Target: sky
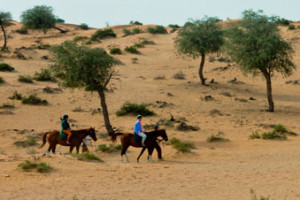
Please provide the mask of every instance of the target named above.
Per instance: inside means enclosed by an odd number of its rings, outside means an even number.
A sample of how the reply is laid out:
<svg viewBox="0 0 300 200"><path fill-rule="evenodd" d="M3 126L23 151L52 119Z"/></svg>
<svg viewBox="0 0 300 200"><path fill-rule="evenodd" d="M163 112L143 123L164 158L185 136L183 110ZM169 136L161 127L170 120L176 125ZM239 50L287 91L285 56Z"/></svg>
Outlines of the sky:
<svg viewBox="0 0 300 200"><path fill-rule="evenodd" d="M66 23L77 24L86 23L91 27L100 28L109 25L122 25L127 24L132 20L141 22L144 24L156 24L160 25L177 24L182 25L190 19L201 19L206 15L210 17L218 17L224 20L241 18L241 12L247 9L252 9L256 11L261 9L268 15L275 15L295 21L300 21L300 0L0 0L0 11L10 12L15 20L20 21L20 16L24 10L32 8L36 5L44 5L51 6L54 10L54 14L60 18L64 19Z"/></svg>

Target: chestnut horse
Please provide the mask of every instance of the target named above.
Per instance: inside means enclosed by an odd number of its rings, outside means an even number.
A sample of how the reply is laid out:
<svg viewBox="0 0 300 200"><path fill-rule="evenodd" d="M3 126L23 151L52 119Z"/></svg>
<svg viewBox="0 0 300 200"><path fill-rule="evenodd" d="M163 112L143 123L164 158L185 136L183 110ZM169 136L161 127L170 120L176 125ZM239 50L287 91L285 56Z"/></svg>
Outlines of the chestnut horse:
<svg viewBox="0 0 300 200"><path fill-rule="evenodd" d="M152 157L151 158L154 148L161 150L159 146L157 142L159 136L163 138L163 140L168 141L168 137L165 130L163 129L159 129L161 130L156 130L144 133L147 135L147 138L145 142L146 147L148 150L149 155L148 160L153 162ZM111 138L113 142L115 142L117 136L121 135L122 150L121 151L121 160L123 163L123 155L125 155L127 161L129 162L128 156L126 154L127 149L131 146L139 148L142 148L141 142L137 142L134 135L130 133L113 133L112 137ZM160 152L158 151L159 154L158 154L161 158L161 151ZM137 160L138 162L140 157L140 155Z"/></svg>
<svg viewBox="0 0 300 200"><path fill-rule="evenodd" d="M43 144L39 147L41 148L45 145L47 137L48 135L48 141L49 145L48 152L50 152L52 150L53 153L55 153L56 145L59 144L63 146L70 146L70 153L72 152L74 147L76 147L77 153L79 153L79 148L84 138L88 135L95 141L97 141L95 130L94 128L88 128L90 129L72 130L72 134L70 144L66 144L66 140L64 140L60 139L60 131L52 131L44 133L43 138Z"/></svg>

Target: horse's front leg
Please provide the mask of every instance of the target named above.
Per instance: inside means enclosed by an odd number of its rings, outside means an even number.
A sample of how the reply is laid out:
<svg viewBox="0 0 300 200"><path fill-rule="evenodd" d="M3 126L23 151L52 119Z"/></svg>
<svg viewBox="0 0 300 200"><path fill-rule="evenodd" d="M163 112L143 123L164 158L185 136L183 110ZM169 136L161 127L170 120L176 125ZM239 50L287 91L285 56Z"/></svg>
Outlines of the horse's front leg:
<svg viewBox="0 0 300 200"><path fill-rule="evenodd" d="M137 159L137 162L139 162L139 160L142 155L146 149L146 147L143 147Z"/></svg>
<svg viewBox="0 0 300 200"><path fill-rule="evenodd" d="M79 154L80 145L77 145L76 148L77 154Z"/></svg>
<svg viewBox="0 0 300 200"><path fill-rule="evenodd" d="M156 150L158 154L158 159L162 159L162 152L161 148L157 142L154 147Z"/></svg>
<svg viewBox="0 0 300 200"><path fill-rule="evenodd" d="M148 155L149 153L148 157L148 161L153 162L155 161L152 159L152 155L154 148L153 147L149 147L148 150Z"/></svg>
<svg viewBox="0 0 300 200"><path fill-rule="evenodd" d="M70 146L70 152L71 154L74 148L74 146Z"/></svg>

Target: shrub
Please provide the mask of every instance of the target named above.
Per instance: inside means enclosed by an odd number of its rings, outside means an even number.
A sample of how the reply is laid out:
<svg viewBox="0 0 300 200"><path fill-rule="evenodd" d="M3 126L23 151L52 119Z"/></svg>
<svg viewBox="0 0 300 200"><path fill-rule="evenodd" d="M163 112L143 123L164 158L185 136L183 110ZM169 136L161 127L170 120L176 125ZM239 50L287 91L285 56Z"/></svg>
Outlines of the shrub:
<svg viewBox="0 0 300 200"><path fill-rule="evenodd" d="M52 170L52 167L48 164L44 162L39 162L36 167L37 172L43 173L48 172Z"/></svg>
<svg viewBox="0 0 300 200"><path fill-rule="evenodd" d="M1 77L0 78L0 84L1 84L5 83L4 79Z"/></svg>
<svg viewBox="0 0 300 200"><path fill-rule="evenodd" d="M149 40L146 38L143 39L138 42L143 45L153 45L156 43L153 41Z"/></svg>
<svg viewBox="0 0 300 200"><path fill-rule="evenodd" d="M34 162L28 161L30 160L25 160L25 161L19 164L18 167L23 168L21 169L28 171L26 170L30 170L33 169L37 167L37 164Z"/></svg>
<svg viewBox="0 0 300 200"><path fill-rule="evenodd" d="M0 71L8 71L9 72L14 71L14 68L12 67L8 64L4 63L0 63Z"/></svg>
<svg viewBox="0 0 300 200"><path fill-rule="evenodd" d="M186 123L182 122L176 127L177 130L182 131L198 131L199 129L199 127L188 125Z"/></svg>
<svg viewBox="0 0 300 200"><path fill-rule="evenodd" d="M262 134L262 139L271 139L286 140L287 138L287 137L285 133L281 133L274 130L273 131L265 133Z"/></svg>
<svg viewBox="0 0 300 200"><path fill-rule="evenodd" d="M157 27L148 27L147 30L149 33L154 34L166 34L167 32L167 31L163 26L159 25L155 26Z"/></svg>
<svg viewBox="0 0 300 200"><path fill-rule="evenodd" d="M34 146L36 145L36 141L35 138L31 137L31 138L26 139L28 140L18 141L14 142L14 146L15 145L19 147L27 147Z"/></svg>
<svg viewBox="0 0 300 200"><path fill-rule="evenodd" d="M159 75L155 77L154 80L165 80L165 76L163 75Z"/></svg>
<svg viewBox="0 0 300 200"><path fill-rule="evenodd" d="M21 100L22 99L22 95L16 91L14 91L13 95L8 98L13 100L15 99L16 100Z"/></svg>
<svg viewBox="0 0 300 200"><path fill-rule="evenodd" d="M296 29L295 25L291 24L288 26L288 30L295 30Z"/></svg>
<svg viewBox="0 0 300 200"><path fill-rule="evenodd" d="M169 27L173 29L171 29L171 33L172 33L179 29L181 27L179 25L175 24L169 24Z"/></svg>
<svg viewBox="0 0 300 200"><path fill-rule="evenodd" d="M222 137L224 136L221 136L225 134L222 132L218 132L216 135L212 134L211 136L207 138L207 142L211 142L210 143L215 142L219 142L230 141L227 139Z"/></svg>
<svg viewBox="0 0 300 200"><path fill-rule="evenodd" d="M284 18L280 18L278 16L275 20L275 22L279 25L288 26L290 23L290 21Z"/></svg>
<svg viewBox="0 0 300 200"><path fill-rule="evenodd" d="M41 72L35 72L34 79L38 81L55 81L55 78L51 75L51 71L48 69L42 69Z"/></svg>
<svg viewBox="0 0 300 200"><path fill-rule="evenodd" d="M132 32L128 29L123 29L123 33L124 33L123 37L125 37L129 35L132 35Z"/></svg>
<svg viewBox="0 0 300 200"><path fill-rule="evenodd" d="M21 102L24 104L37 105L48 105L48 104L47 100L42 100L41 98L37 97L37 95L35 94L33 94L27 97L23 97Z"/></svg>
<svg viewBox="0 0 300 200"><path fill-rule="evenodd" d="M133 47L138 48L143 48L145 46L139 43L135 43L133 46Z"/></svg>
<svg viewBox="0 0 300 200"><path fill-rule="evenodd" d="M33 82L32 78L28 75L29 76L20 75L18 79L19 82L28 83L33 83Z"/></svg>
<svg viewBox="0 0 300 200"><path fill-rule="evenodd" d="M76 42L81 41L87 39L87 37L83 36L78 36L74 37L73 41Z"/></svg>
<svg viewBox="0 0 300 200"><path fill-rule="evenodd" d="M28 34L28 29L24 27L23 27L20 29L16 30L17 33L22 34Z"/></svg>
<svg viewBox="0 0 300 200"><path fill-rule="evenodd" d="M260 139L261 137L257 131L255 132L253 132L252 135L249 136L250 139Z"/></svg>
<svg viewBox="0 0 300 200"><path fill-rule="evenodd" d="M111 49L110 50L110 54L116 54L121 55L122 53L120 48L113 48Z"/></svg>
<svg viewBox="0 0 300 200"><path fill-rule="evenodd" d="M130 24L133 25L142 25L144 24L138 21L130 21Z"/></svg>
<svg viewBox="0 0 300 200"><path fill-rule="evenodd" d="M171 144L173 148L174 148L178 151L176 152L189 153L191 152L191 149L195 149L195 145L191 142L183 141L181 141L177 138L172 138L170 141Z"/></svg>
<svg viewBox="0 0 300 200"><path fill-rule="evenodd" d="M91 36L91 40L94 41L96 41L98 39L103 39L109 37L116 37L116 35L113 31L112 29L108 29L102 30L103 29L99 29Z"/></svg>
<svg viewBox="0 0 300 200"><path fill-rule="evenodd" d="M65 23L65 20L61 18L57 18L54 20L58 23Z"/></svg>
<svg viewBox="0 0 300 200"><path fill-rule="evenodd" d="M4 103L3 103L1 107L0 105L1 110L3 108L7 108L12 109L10 108L15 108L15 105L14 104Z"/></svg>
<svg viewBox="0 0 300 200"><path fill-rule="evenodd" d="M108 147L106 144L102 144L98 146L98 148L100 151L109 153L118 152L122 149L122 145L116 145L110 144Z"/></svg>
<svg viewBox="0 0 300 200"><path fill-rule="evenodd" d="M142 33L142 30L139 28L137 27L132 29L132 34L137 34Z"/></svg>
<svg viewBox="0 0 300 200"><path fill-rule="evenodd" d="M85 23L81 23L79 26L80 29L85 30L89 30L89 26Z"/></svg>
<svg viewBox="0 0 300 200"><path fill-rule="evenodd" d="M137 115L139 114L145 116L149 116L154 115L154 112L148 109L145 104L142 104L132 103L128 101L126 101L122 106L116 113L117 116L123 116L129 114L133 115Z"/></svg>
<svg viewBox="0 0 300 200"><path fill-rule="evenodd" d="M40 49L48 49L52 46L49 44L40 44L35 48Z"/></svg>
<svg viewBox="0 0 300 200"><path fill-rule="evenodd" d="M173 78L176 79L181 80L185 79L185 73L184 75L182 71L179 72L173 75Z"/></svg>
<svg viewBox="0 0 300 200"><path fill-rule="evenodd" d="M125 49L125 51L133 54L139 54L140 53L137 49L136 47L132 46L128 47L128 45Z"/></svg>
<svg viewBox="0 0 300 200"><path fill-rule="evenodd" d="M77 158L78 160L87 161L92 161L103 162L99 157L92 153L86 152L85 152L81 154L71 154L72 156Z"/></svg>
<svg viewBox="0 0 300 200"><path fill-rule="evenodd" d="M270 200L270 197L266 197L262 196L259 198L257 196L254 190L252 188L250 191L251 196L251 200Z"/></svg>
<svg viewBox="0 0 300 200"><path fill-rule="evenodd" d="M162 125L172 127L174 126L174 121L164 119L160 119L157 123L158 125Z"/></svg>

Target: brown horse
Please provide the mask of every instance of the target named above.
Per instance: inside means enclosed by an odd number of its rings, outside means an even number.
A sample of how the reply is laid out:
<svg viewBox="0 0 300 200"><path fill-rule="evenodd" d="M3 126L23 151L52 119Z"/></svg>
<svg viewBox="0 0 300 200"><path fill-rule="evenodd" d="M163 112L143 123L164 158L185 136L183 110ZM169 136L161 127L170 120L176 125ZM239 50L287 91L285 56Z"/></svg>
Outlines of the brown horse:
<svg viewBox="0 0 300 200"><path fill-rule="evenodd" d="M84 138L89 135L94 141L98 141L97 140L94 128L88 128L90 129L86 129L76 130L72 131L72 135L70 143L72 144L66 144L66 140L61 140L60 137L60 132L58 131L52 131L44 133L43 138L43 144L39 147L41 148L45 145L47 137L48 135L48 141L49 145L48 152L49 152L52 150L53 153L55 153L56 145L59 144L63 146L70 146L70 154L73 150L75 146L78 154L79 152L79 148Z"/></svg>
<svg viewBox="0 0 300 200"><path fill-rule="evenodd" d="M153 161L151 155L152 157L152 155L154 148L161 150L157 142L158 137L162 137L164 139L162 140L168 141L168 137L165 130L163 129L159 129L161 130L150 131L152 132L145 132L145 133L147 136L147 138L145 142L146 147L148 150L149 155L148 160ZM113 142L115 142L117 136L121 135L122 150L121 151L121 160L123 163L123 156L124 154L126 158L129 163L128 155L127 157L126 153L127 149L131 146L139 148L141 148L143 147L139 141L138 143L135 139L133 134L129 133L114 133L111 138ZM160 150L159 155L161 158L161 152ZM137 160L138 161L139 161L140 155Z"/></svg>

